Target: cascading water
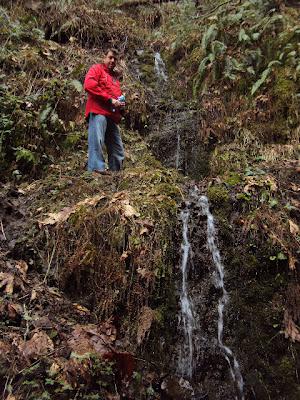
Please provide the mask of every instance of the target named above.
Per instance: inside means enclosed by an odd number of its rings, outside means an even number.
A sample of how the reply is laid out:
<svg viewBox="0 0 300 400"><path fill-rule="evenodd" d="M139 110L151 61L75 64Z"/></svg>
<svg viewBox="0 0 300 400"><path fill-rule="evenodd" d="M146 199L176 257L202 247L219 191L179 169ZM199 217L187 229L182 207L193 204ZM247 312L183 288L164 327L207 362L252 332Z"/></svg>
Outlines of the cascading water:
<svg viewBox="0 0 300 400"><path fill-rule="evenodd" d="M244 400L243 390L244 384L240 369L239 364L230 348L223 344L223 340L224 318L223 319L224 308L229 301L229 297L224 285L224 268L221 259L220 253L217 247L215 237L216 239L216 233L213 215L210 213L208 200L206 196L200 196L198 204L201 208L202 212L207 218L207 244L212 256L213 261L216 268L216 287L220 288L222 292L222 296L219 300L218 307L218 343L229 365L232 378L237 388L240 399Z"/></svg>
<svg viewBox="0 0 300 400"><path fill-rule="evenodd" d="M183 238L181 247L182 251L181 272L182 270L182 284L180 297L181 311L181 316L180 321L182 322L184 333L184 345L181 351L178 368L181 374L191 378L193 373L193 333L195 322L193 314L193 305L188 292L188 269L189 265L188 261L189 257L190 245L188 237L188 226L190 214L187 203L187 208L181 211L181 218L183 225Z"/></svg>
<svg viewBox="0 0 300 400"><path fill-rule="evenodd" d="M211 310L211 300L207 297L208 293L200 293L204 284L207 287L212 275L214 276L214 285L221 293L221 297L218 296L217 307L214 320L211 321L215 325L215 318L217 318L217 347L220 349L220 354L226 359L235 388L233 392L236 399L244 400L243 388L244 386L243 379L238 362L230 348L223 343L224 317L224 309L229 300L229 297L224 284L224 269L216 242L216 231L214 223L214 219L209 209L209 205L207 197L200 195L200 190L196 187L191 190L189 197L190 201L186 203L184 209L181 211L180 218L182 222L181 269L180 305L181 307L179 321L183 331L183 342L179 351L178 370L181 376L186 378L201 388L201 383L197 382L197 371L202 370L201 364L206 364L202 360L216 353L216 350L212 350L216 343L211 336L214 329L206 329L210 333L205 333L201 326L200 320L205 321L205 316L200 316L202 304L208 304L207 310ZM211 268L200 264L201 268L209 270L209 274L206 282L201 282L195 283L191 278L189 282L189 275L192 255L195 251L194 246L200 246L197 238L193 237L194 227L199 224L200 220L203 225L206 220L206 233L205 237L207 253L207 263L211 264ZM198 221L193 221L194 217Z"/></svg>
<svg viewBox="0 0 300 400"><path fill-rule="evenodd" d="M168 80L168 78L165 65L163 61L159 52L155 52L154 56L155 60L155 72L160 82L167 82Z"/></svg>
<svg viewBox="0 0 300 400"><path fill-rule="evenodd" d="M177 143L175 157L175 167L178 171L179 168L180 162L180 135L178 131L177 134Z"/></svg>

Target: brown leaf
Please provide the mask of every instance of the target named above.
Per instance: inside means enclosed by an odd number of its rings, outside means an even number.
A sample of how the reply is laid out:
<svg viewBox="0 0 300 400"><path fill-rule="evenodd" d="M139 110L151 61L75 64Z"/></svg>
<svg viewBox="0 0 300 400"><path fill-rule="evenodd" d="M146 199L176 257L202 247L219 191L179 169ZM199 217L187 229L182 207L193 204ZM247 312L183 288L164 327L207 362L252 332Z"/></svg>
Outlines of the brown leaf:
<svg viewBox="0 0 300 400"><path fill-rule="evenodd" d="M48 217L46 219L42 220L38 220L39 227L42 227L44 225L55 225L53 224L64 222L68 219L70 215L76 212L80 207L85 205L92 206L96 206L102 198L103 199L107 197L104 195L98 195L91 198L86 198L85 200L78 202L78 203L71 207L67 207L63 208L60 212L56 213L48 213Z"/></svg>
<svg viewBox="0 0 300 400"><path fill-rule="evenodd" d="M20 260L16 262L16 268L19 270L22 277L24 280L26 277L26 276L28 269L28 265L24 260Z"/></svg>
<svg viewBox="0 0 300 400"><path fill-rule="evenodd" d="M141 236L145 234L149 233L149 232L148 228L144 227L140 230L140 234Z"/></svg>
<svg viewBox="0 0 300 400"><path fill-rule="evenodd" d="M36 359L42 356L46 355L50 352L54 350L54 345L52 341L47 334L43 331L38 331L36 332L35 332L30 340L23 343L22 348L23 353L26 358L32 359Z"/></svg>
<svg viewBox="0 0 300 400"><path fill-rule="evenodd" d="M5 287L4 292L9 295L11 295L13 294L14 286L14 276L12 275L13 274L0 272L0 288Z"/></svg>
<svg viewBox="0 0 300 400"><path fill-rule="evenodd" d="M289 220L289 225L291 234L296 235L299 233L299 226L291 220Z"/></svg>
<svg viewBox="0 0 300 400"><path fill-rule="evenodd" d="M124 251L120 257L120 261L122 261L126 260L129 256L129 252L128 251Z"/></svg>
<svg viewBox="0 0 300 400"><path fill-rule="evenodd" d="M121 202L122 204L122 211L123 215L127 218L134 217L138 217L140 214L129 204L128 200L125 200Z"/></svg>
<svg viewBox="0 0 300 400"><path fill-rule="evenodd" d="M88 313L90 313L89 309L88 309L85 307L77 303L73 303L73 306L79 311L85 314Z"/></svg>
<svg viewBox="0 0 300 400"><path fill-rule="evenodd" d="M7 306L8 315L11 320L14 320L17 316L22 315L23 311L23 309L21 305L17 303L9 303Z"/></svg>
<svg viewBox="0 0 300 400"><path fill-rule="evenodd" d="M150 330L151 326L153 322L156 318L156 312L149 307L145 306L141 309L141 312L139 317L137 335L137 341L138 345L140 345L144 339L146 335Z"/></svg>
<svg viewBox="0 0 300 400"><path fill-rule="evenodd" d="M285 334L285 338L289 338L293 341L292 342L298 341L296 342L300 342L300 334L299 327L296 325L288 311L289 310L286 310L284 316Z"/></svg>
<svg viewBox="0 0 300 400"><path fill-rule="evenodd" d="M15 395L9 394L6 398L6 400L17 400L17 397L13 396Z"/></svg>
<svg viewBox="0 0 300 400"><path fill-rule="evenodd" d="M296 261L297 261L295 257L293 257L290 253L289 255L289 266L290 270L295 270L296 268Z"/></svg>
<svg viewBox="0 0 300 400"><path fill-rule="evenodd" d="M116 337L116 329L110 324L111 330L107 331L109 325L105 324L101 326L90 324L88 325L76 325L74 329L68 342L68 346L70 347L71 351L77 354L82 355L86 353L96 353L102 355L106 353L111 351L110 346L115 341ZM109 335L106 334L108 331Z"/></svg>
<svg viewBox="0 0 300 400"><path fill-rule="evenodd" d="M35 300L37 296L37 293L35 289L33 289L31 293L30 302Z"/></svg>

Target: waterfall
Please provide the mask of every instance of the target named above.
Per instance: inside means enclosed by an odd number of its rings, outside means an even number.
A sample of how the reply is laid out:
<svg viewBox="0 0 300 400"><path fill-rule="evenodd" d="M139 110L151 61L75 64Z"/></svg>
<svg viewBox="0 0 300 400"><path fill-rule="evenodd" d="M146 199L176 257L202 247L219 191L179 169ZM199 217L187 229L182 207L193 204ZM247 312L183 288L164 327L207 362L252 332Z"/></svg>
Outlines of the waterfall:
<svg viewBox="0 0 300 400"><path fill-rule="evenodd" d="M189 257L190 245L188 237L188 226L190 214L187 202L186 208L182 211L180 216L183 224L183 235L181 248L182 252L181 268L182 276L182 281L180 298L181 310L181 316L180 320L182 322L184 333L184 345L181 352L179 363L179 372L183 375L185 375L190 378L192 377L193 369L193 332L195 323L193 313L193 305L188 292L188 272L189 262L188 264Z"/></svg>
<svg viewBox="0 0 300 400"><path fill-rule="evenodd" d="M239 399L244 400L243 390L244 384L240 369L239 364L231 349L224 344L223 341L224 317L223 318L224 309L229 300L229 297L224 285L224 269L219 251L216 244L216 233L213 215L210 213L208 200L206 196L200 196L198 203L201 208L202 212L207 218L207 241L208 247L212 256L213 262L216 268L216 287L221 289L222 295L218 303L218 343L229 366L230 372L239 394Z"/></svg>
<svg viewBox="0 0 300 400"><path fill-rule="evenodd" d="M235 399L244 400L244 384L239 364L231 349L223 343L224 319L224 310L229 300L229 296L224 283L224 267L222 263L220 254L217 244L217 238L213 215L211 214L207 197L200 194L199 188L195 187L189 194L190 201L186 203L180 214L180 218L182 225L181 262L180 309L179 322L183 332L183 342L179 351L178 371L182 377L185 377L197 384L197 374L194 372L209 348L210 343L214 343L212 347L218 346L228 365L233 382L236 395ZM204 283L200 281L194 282L191 278L189 283L189 273L191 262L191 256L195 250L194 246L198 246L198 239L194 236L192 228L199 224L200 219L202 224L206 224L206 246L204 240L204 246L208 252L206 256L213 262L208 261L207 270L210 274L206 277L211 281L212 273L214 277L214 286L220 290L220 296L217 302L215 317L217 320L217 341L208 336L203 336L204 332L200 320L205 319L205 315L200 315L199 310L204 302L211 303L208 297L204 298L203 294L199 293L200 285ZM193 270L193 275L197 272ZM193 285L193 289L189 288Z"/></svg>
<svg viewBox="0 0 300 400"><path fill-rule="evenodd" d="M155 52L154 56L155 60L155 64L154 69L159 81L167 82L168 80L168 78L165 65L163 61L159 52Z"/></svg>
<svg viewBox="0 0 300 400"><path fill-rule="evenodd" d="M177 134L177 143L175 157L175 167L178 171L179 168L180 160L180 135L178 131Z"/></svg>

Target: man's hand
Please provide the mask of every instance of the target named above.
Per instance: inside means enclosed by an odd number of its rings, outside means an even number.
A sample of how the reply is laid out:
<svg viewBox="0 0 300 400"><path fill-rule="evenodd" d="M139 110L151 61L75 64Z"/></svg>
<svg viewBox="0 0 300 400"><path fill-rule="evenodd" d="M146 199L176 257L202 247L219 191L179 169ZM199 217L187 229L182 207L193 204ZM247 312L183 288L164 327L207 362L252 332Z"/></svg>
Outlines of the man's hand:
<svg viewBox="0 0 300 400"><path fill-rule="evenodd" d="M119 100L113 99L112 100L112 104L114 108L119 109L123 107L125 107L125 102L120 102Z"/></svg>

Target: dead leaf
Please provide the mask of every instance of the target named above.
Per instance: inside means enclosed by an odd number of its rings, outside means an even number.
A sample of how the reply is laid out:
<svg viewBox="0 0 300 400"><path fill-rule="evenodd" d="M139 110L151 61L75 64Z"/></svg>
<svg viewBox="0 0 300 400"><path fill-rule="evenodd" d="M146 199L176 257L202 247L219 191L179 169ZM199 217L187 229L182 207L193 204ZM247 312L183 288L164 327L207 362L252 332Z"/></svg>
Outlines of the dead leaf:
<svg viewBox="0 0 300 400"><path fill-rule="evenodd" d="M140 268L140 267L137 269L137 273L143 277L143 278L149 280L147 281L151 281L154 277L154 275L153 271L149 271L149 270L145 268Z"/></svg>
<svg viewBox="0 0 300 400"><path fill-rule="evenodd" d="M0 275L0 289L4 287L5 287L4 292L9 295L11 295L13 294L14 286L14 277L13 275L9 273L5 273L1 272Z"/></svg>
<svg viewBox="0 0 300 400"><path fill-rule="evenodd" d="M138 323L137 337L137 341L138 345L140 345L144 339L147 333L149 332L153 322L156 318L156 312L149 307L145 306L141 309L141 310Z"/></svg>
<svg viewBox="0 0 300 400"><path fill-rule="evenodd" d="M73 306L79 311L85 313L90 313L90 310L83 306L77 303L73 303Z"/></svg>
<svg viewBox="0 0 300 400"><path fill-rule="evenodd" d="M37 296L37 293L35 289L33 289L31 293L30 302L35 300Z"/></svg>
<svg viewBox="0 0 300 400"><path fill-rule="evenodd" d="M129 256L129 252L127 251L125 251L125 253L124 251L120 257L120 261L122 261L126 260Z"/></svg>
<svg viewBox="0 0 300 400"><path fill-rule="evenodd" d="M296 342L300 342L300 334L299 327L296 325L288 311L287 309L284 314L285 335L285 338L289 338L293 341L292 342L298 341Z"/></svg>
<svg viewBox="0 0 300 400"><path fill-rule="evenodd" d="M299 226L291 220L289 220L290 233L294 235L297 235L299 232Z"/></svg>
<svg viewBox="0 0 300 400"><path fill-rule="evenodd" d="M122 204L122 212L123 214L126 218L137 217L140 215L129 203L128 200L125 200L121 202Z"/></svg>
<svg viewBox="0 0 300 400"><path fill-rule="evenodd" d="M88 205L89 206L96 206L102 198L103 199L107 197L104 195L98 195L91 198L87 198L84 200L79 202L73 206L71 207L67 207L63 208L60 212L56 213L48 213L48 217L42 221L38 219L38 223L40 228L44 225L53 225L57 223L61 223L67 221L70 215L74 213L82 206Z"/></svg>
<svg viewBox="0 0 300 400"><path fill-rule="evenodd" d="M148 228L144 227L140 230L140 234L141 236L145 234L149 233L149 232Z"/></svg>
<svg viewBox="0 0 300 400"><path fill-rule="evenodd" d="M50 352L54 350L54 345L52 341L47 334L43 331L38 331L33 334L33 335L31 339L23 343L23 345L21 346L23 354L26 358L32 359L36 359L42 356L46 355Z"/></svg>
<svg viewBox="0 0 300 400"><path fill-rule="evenodd" d="M50 367L49 370L49 374L50 376L54 376L58 374L61 368L58 363L54 362L53 362Z"/></svg>
<svg viewBox="0 0 300 400"><path fill-rule="evenodd" d="M7 306L8 317L12 320L16 319L16 317L22 315L23 313L23 308L20 304L16 303L9 303Z"/></svg>
<svg viewBox="0 0 300 400"><path fill-rule="evenodd" d="M295 270L296 268L296 261L297 261L295 257L293 257L290 253L289 255L289 266L290 270Z"/></svg>
<svg viewBox="0 0 300 400"><path fill-rule="evenodd" d="M7 400L17 400L17 399L14 395L10 394L9 394L6 399Z"/></svg>
<svg viewBox="0 0 300 400"><path fill-rule="evenodd" d="M54 287L48 287L48 291L52 294L58 297L61 297L62 296L58 289Z"/></svg>
<svg viewBox="0 0 300 400"><path fill-rule="evenodd" d="M300 186L294 183L290 183L292 184L290 186L292 190L296 192L300 191Z"/></svg>
<svg viewBox="0 0 300 400"><path fill-rule="evenodd" d="M26 277L26 276L28 269L28 264L23 260L18 260L16 264L16 268L19 270L22 277L24 280Z"/></svg>
<svg viewBox="0 0 300 400"><path fill-rule="evenodd" d="M82 355L86 353L96 353L102 356L108 352L111 352L111 344L115 341L116 337L116 329L113 325L105 323L99 326L91 324L87 325L76 325L68 341L68 345L72 352L77 354Z"/></svg>

